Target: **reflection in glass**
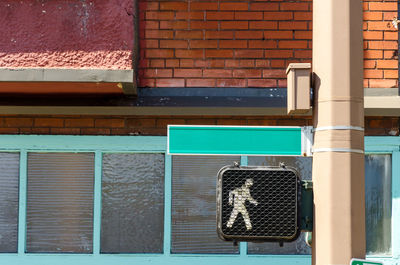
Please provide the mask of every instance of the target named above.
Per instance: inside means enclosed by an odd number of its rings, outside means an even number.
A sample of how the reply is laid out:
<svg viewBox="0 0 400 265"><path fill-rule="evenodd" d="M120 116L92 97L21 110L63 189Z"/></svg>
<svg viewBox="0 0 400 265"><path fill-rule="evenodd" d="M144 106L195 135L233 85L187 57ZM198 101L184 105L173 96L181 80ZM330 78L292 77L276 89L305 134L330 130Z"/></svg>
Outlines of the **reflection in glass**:
<svg viewBox="0 0 400 265"><path fill-rule="evenodd" d="M306 180L311 180L312 174L312 157L301 157L276 156L272 157L248 157L248 166L278 166L282 162L287 166L293 167L299 172L301 179ZM305 233L302 232L300 236L295 242L285 243L283 247L280 247L278 243L248 243L248 253L251 254L311 254L311 249L305 242Z"/></svg>
<svg viewBox="0 0 400 265"><path fill-rule="evenodd" d="M3 253L17 252L18 215L19 177L19 153L0 153L0 225L0 252Z"/></svg>
<svg viewBox="0 0 400 265"><path fill-rule="evenodd" d="M366 214L366 232L367 254L370 255L391 255L391 211L392 205L391 180L392 176L391 171L391 155L367 155L365 158L365 192Z"/></svg>
<svg viewBox="0 0 400 265"><path fill-rule="evenodd" d="M164 198L164 154L103 154L102 196L101 253L162 253L163 248Z"/></svg>
<svg viewBox="0 0 400 265"><path fill-rule="evenodd" d="M232 165L234 161L240 161L240 157L204 156L173 156L172 167L172 253L238 253L238 247L234 247L232 242L225 242L218 238L216 230L216 180L219 169L226 165Z"/></svg>
<svg viewBox="0 0 400 265"><path fill-rule="evenodd" d="M93 191L94 169L94 154L90 153L28 153L28 182L27 205L27 252L73 253L92 253L93 226Z"/></svg>

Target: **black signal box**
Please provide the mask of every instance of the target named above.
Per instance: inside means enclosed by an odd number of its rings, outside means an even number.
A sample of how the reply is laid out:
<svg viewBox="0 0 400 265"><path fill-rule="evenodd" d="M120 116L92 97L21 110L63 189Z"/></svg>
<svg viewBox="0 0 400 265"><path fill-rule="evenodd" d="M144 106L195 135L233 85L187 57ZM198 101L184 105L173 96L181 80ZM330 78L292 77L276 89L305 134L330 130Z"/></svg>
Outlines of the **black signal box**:
<svg viewBox="0 0 400 265"><path fill-rule="evenodd" d="M280 243L293 241L297 239L300 233L300 216L299 212L300 204L301 183L297 172L295 169L287 167L257 167L225 166L218 172L217 189L217 231L220 238L229 241L280 242Z"/></svg>

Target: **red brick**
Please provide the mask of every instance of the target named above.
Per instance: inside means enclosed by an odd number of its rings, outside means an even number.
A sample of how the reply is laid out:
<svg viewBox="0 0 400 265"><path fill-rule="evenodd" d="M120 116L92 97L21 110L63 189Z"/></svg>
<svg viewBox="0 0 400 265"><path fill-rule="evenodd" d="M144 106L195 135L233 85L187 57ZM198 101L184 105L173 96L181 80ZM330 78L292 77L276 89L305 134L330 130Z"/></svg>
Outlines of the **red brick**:
<svg viewBox="0 0 400 265"><path fill-rule="evenodd" d="M154 59L150 60L150 67L155 68L164 68L165 66L165 60L163 59Z"/></svg>
<svg viewBox="0 0 400 265"><path fill-rule="evenodd" d="M191 30L187 31L175 31L175 39L202 39L203 37L203 33L202 31L198 31Z"/></svg>
<svg viewBox="0 0 400 265"><path fill-rule="evenodd" d="M201 77L202 75L202 70L200 69L175 69L174 72L174 77Z"/></svg>
<svg viewBox="0 0 400 265"><path fill-rule="evenodd" d="M216 84L216 80L214 79L187 79L187 87L214 87Z"/></svg>
<svg viewBox="0 0 400 265"><path fill-rule="evenodd" d="M395 2L370 2L369 5L369 10L372 11L378 10L381 11L390 11L397 10L397 3Z"/></svg>
<svg viewBox="0 0 400 265"><path fill-rule="evenodd" d="M169 125L182 125L186 123L186 120L184 119L175 119L170 118L166 119L157 119L156 123L156 127L163 128L168 126Z"/></svg>
<svg viewBox="0 0 400 265"><path fill-rule="evenodd" d="M217 87L245 87L246 85L246 80L242 79L218 79L217 82Z"/></svg>
<svg viewBox="0 0 400 265"><path fill-rule="evenodd" d="M218 78L225 77L232 77L232 70L224 69L204 69L203 72L203 76L206 77L214 77Z"/></svg>
<svg viewBox="0 0 400 265"><path fill-rule="evenodd" d="M127 128L144 127L148 127L153 128L151 127L156 127L156 120L151 118L130 118L126 120L126 126Z"/></svg>
<svg viewBox="0 0 400 265"><path fill-rule="evenodd" d="M251 68L255 67L255 60L251 59L253 60L240 60L239 66L243 68Z"/></svg>
<svg viewBox="0 0 400 265"><path fill-rule="evenodd" d="M304 39L311 40L312 38L312 31L295 31L295 39Z"/></svg>
<svg viewBox="0 0 400 265"><path fill-rule="evenodd" d="M208 67L211 68L224 68L225 66L225 60L221 59L210 59L212 60L208 60L209 64Z"/></svg>
<svg viewBox="0 0 400 265"><path fill-rule="evenodd" d="M175 54L176 58L203 58L203 50L201 49L181 50L177 50L179 49L175 50Z"/></svg>
<svg viewBox="0 0 400 265"><path fill-rule="evenodd" d="M218 41L216 40L191 40L190 43L190 47L193 48L217 48L218 46Z"/></svg>
<svg viewBox="0 0 400 265"><path fill-rule="evenodd" d="M159 29L159 23L160 25L159 21L154 21L148 20L144 23L141 23L140 26L140 30L153 29Z"/></svg>
<svg viewBox="0 0 400 265"><path fill-rule="evenodd" d="M145 48L159 48L159 41L157 40L145 39L140 42L140 46L142 49Z"/></svg>
<svg viewBox="0 0 400 265"><path fill-rule="evenodd" d="M263 37L263 32L261 31L235 31L235 38L238 39L262 39Z"/></svg>
<svg viewBox="0 0 400 265"><path fill-rule="evenodd" d="M385 30L390 29L391 25L390 22L373 21L369 21L367 24L368 26L368 30Z"/></svg>
<svg viewBox="0 0 400 265"><path fill-rule="evenodd" d="M261 76L261 70L255 69L236 69L238 70L233 70L233 77L236 78L260 78Z"/></svg>
<svg viewBox="0 0 400 265"><path fill-rule="evenodd" d="M303 41L295 40L297 41L292 40L292 41L281 40L278 45L280 49L281 48L293 48L302 49L307 48L307 41Z"/></svg>
<svg viewBox="0 0 400 265"><path fill-rule="evenodd" d="M220 3L220 10L231 10L236 11L240 10L244 11L248 10L248 3L246 2L224 2Z"/></svg>
<svg viewBox="0 0 400 265"><path fill-rule="evenodd" d="M204 119L188 119L186 120L186 124L197 125L214 125L216 124L216 120L214 119L206 119L202 118Z"/></svg>
<svg viewBox="0 0 400 265"><path fill-rule="evenodd" d="M187 48L188 46L188 41L186 40L160 40L160 48L171 48L169 49L178 48Z"/></svg>
<svg viewBox="0 0 400 265"><path fill-rule="evenodd" d="M284 12L280 11L278 12L264 12L264 20L274 20L272 21L281 20L289 20L293 19L293 13L291 12Z"/></svg>
<svg viewBox="0 0 400 265"><path fill-rule="evenodd" d="M159 3L157 2L151 2L145 1L147 2L140 2L139 5L139 10L158 10L159 8Z"/></svg>
<svg viewBox="0 0 400 265"><path fill-rule="evenodd" d="M166 67L170 67L174 68L179 67L179 59L167 59L165 65L166 63Z"/></svg>
<svg viewBox="0 0 400 265"><path fill-rule="evenodd" d="M276 31L264 31L264 35L265 39L292 39L293 37L293 32L291 31L282 31L278 30Z"/></svg>
<svg viewBox="0 0 400 265"><path fill-rule="evenodd" d="M267 60L259 59L257 60L256 61L256 67L264 68L272 66L271 65L271 64L270 60Z"/></svg>
<svg viewBox="0 0 400 265"><path fill-rule="evenodd" d="M250 10L259 11L278 11L279 9L279 5L278 3L264 2L262 3L251 3L250 6Z"/></svg>
<svg viewBox="0 0 400 265"><path fill-rule="evenodd" d="M147 79L139 78L139 86L142 87L155 87L155 79Z"/></svg>
<svg viewBox="0 0 400 265"><path fill-rule="evenodd" d="M397 79L398 77L398 70L384 70L384 78L393 78Z"/></svg>
<svg viewBox="0 0 400 265"><path fill-rule="evenodd" d="M6 118L5 117L4 122L5 127L18 127L16 128L25 127L32 127L33 125L33 118Z"/></svg>
<svg viewBox="0 0 400 265"><path fill-rule="evenodd" d="M221 23L220 21L221 29L248 29L249 27L249 23L246 21L222 21ZM250 23L252 23L251 21Z"/></svg>
<svg viewBox="0 0 400 265"><path fill-rule="evenodd" d="M200 68L207 67L208 63L207 65L208 60L195 60L194 63L194 67L198 67Z"/></svg>
<svg viewBox="0 0 400 265"><path fill-rule="evenodd" d="M145 52L145 57L148 58L169 58L173 57L173 50L171 49L146 49Z"/></svg>
<svg viewBox="0 0 400 265"><path fill-rule="evenodd" d="M398 60L378 60L377 63L377 68L381 69L396 68L398 67Z"/></svg>
<svg viewBox="0 0 400 265"><path fill-rule="evenodd" d="M286 78L286 73L284 69L277 70L271 69L265 69L267 70L263 70L263 78Z"/></svg>
<svg viewBox="0 0 400 265"><path fill-rule="evenodd" d="M396 50L385 50L384 53L384 59L396 59L397 61L398 57L398 51Z"/></svg>
<svg viewBox="0 0 400 265"><path fill-rule="evenodd" d="M160 29L181 29L179 30L185 29L189 29L188 26L188 22L184 21L161 21L160 24Z"/></svg>
<svg viewBox="0 0 400 265"><path fill-rule="evenodd" d="M250 40L249 43L249 48L276 48L277 46L277 45L276 41L272 40Z"/></svg>
<svg viewBox="0 0 400 265"><path fill-rule="evenodd" d="M184 79L157 79L156 82L156 86L159 87L184 87Z"/></svg>
<svg viewBox="0 0 400 265"><path fill-rule="evenodd" d="M108 128L82 128L81 131L81 135L109 135L111 134L111 130Z"/></svg>
<svg viewBox="0 0 400 265"><path fill-rule="evenodd" d="M240 65L240 61L238 60L226 60L225 62L225 66L228 68L238 68Z"/></svg>
<svg viewBox="0 0 400 265"><path fill-rule="evenodd" d="M218 29L218 22L216 21L191 21L190 24L191 29Z"/></svg>
<svg viewBox="0 0 400 265"><path fill-rule="evenodd" d="M276 87L277 85L277 81L274 79L248 79L248 87Z"/></svg>
<svg viewBox="0 0 400 265"><path fill-rule="evenodd" d="M208 39L233 39L233 31L206 31L205 34L205 38Z"/></svg>
<svg viewBox="0 0 400 265"><path fill-rule="evenodd" d="M143 77L147 78L151 78L168 77L172 77L172 70L170 69L144 69Z"/></svg>
<svg viewBox="0 0 400 265"><path fill-rule="evenodd" d="M219 43L219 47L222 48L247 48L247 41L245 40L220 40Z"/></svg>
<svg viewBox="0 0 400 265"><path fill-rule="evenodd" d="M250 21L249 26L250 29L276 29L277 27L277 22L273 21Z"/></svg>
<svg viewBox="0 0 400 265"><path fill-rule="evenodd" d="M312 12L294 12L294 20L306 20L311 21L312 19Z"/></svg>
<svg viewBox="0 0 400 265"><path fill-rule="evenodd" d="M279 21L279 29L298 29L303 30L307 29L307 22L289 21Z"/></svg>
<svg viewBox="0 0 400 265"><path fill-rule="evenodd" d="M291 2L289 3L281 3L280 6L280 10L285 11L291 10L294 11L305 11L309 10L310 3L301 3Z"/></svg>
<svg viewBox="0 0 400 265"><path fill-rule="evenodd" d="M193 10L217 10L218 8L218 3L216 2L191 2L190 5L190 9Z"/></svg>
<svg viewBox="0 0 400 265"><path fill-rule="evenodd" d="M383 32L381 31L364 31L363 34L364 40L382 40L383 38Z"/></svg>
<svg viewBox="0 0 400 265"><path fill-rule="evenodd" d="M371 59L376 59L383 58L383 51L379 50L364 50L364 59L368 58Z"/></svg>
<svg viewBox="0 0 400 265"><path fill-rule="evenodd" d="M207 12L206 16L207 20L233 20L234 18L234 12Z"/></svg>
<svg viewBox="0 0 400 265"><path fill-rule="evenodd" d="M370 79L369 82L369 87L376 88L395 88L398 86L397 81L398 80L385 79L387 80L377 79Z"/></svg>
<svg viewBox="0 0 400 265"><path fill-rule="evenodd" d="M233 54L233 51L228 49L223 49L221 50L206 50L206 58L232 58Z"/></svg>
<svg viewBox="0 0 400 265"><path fill-rule="evenodd" d="M188 4L185 2L171 2L168 1L164 2L160 2L160 10L187 10L188 8Z"/></svg>
<svg viewBox="0 0 400 265"><path fill-rule="evenodd" d="M312 56L312 51L310 50L295 50L295 54L294 57L297 58L310 58L311 60Z"/></svg>
<svg viewBox="0 0 400 265"><path fill-rule="evenodd" d="M159 12L149 11L151 12L146 12L146 19L149 20L170 20L174 18L174 13L172 12Z"/></svg>
<svg viewBox="0 0 400 265"><path fill-rule="evenodd" d="M53 118L35 118L34 121L34 125L38 127L64 127L64 121L63 119Z"/></svg>
<svg viewBox="0 0 400 265"><path fill-rule="evenodd" d="M363 19L366 20L381 20L383 19L383 15L382 12L363 12Z"/></svg>
<svg viewBox="0 0 400 265"><path fill-rule="evenodd" d="M289 58L293 57L293 51L291 50L266 50L265 53L265 57L268 58Z"/></svg>
<svg viewBox="0 0 400 265"><path fill-rule="evenodd" d="M383 78L383 70L377 70L373 69L375 70L364 70L364 78Z"/></svg>
<svg viewBox="0 0 400 265"><path fill-rule="evenodd" d="M262 50L236 50L235 53L235 57L238 58L262 58L264 55L264 51Z"/></svg>
<svg viewBox="0 0 400 265"><path fill-rule="evenodd" d="M78 128L87 127L93 127L94 125L94 119L90 118L81 118L77 119L65 119L65 127L74 127Z"/></svg>
<svg viewBox="0 0 400 265"><path fill-rule="evenodd" d="M398 32L391 32L385 31L384 34L384 40L398 40Z"/></svg>
<svg viewBox="0 0 400 265"><path fill-rule="evenodd" d="M368 48L371 49L394 49L392 50L398 49L398 45L397 41L368 41Z"/></svg>
<svg viewBox="0 0 400 265"><path fill-rule="evenodd" d="M235 20L262 20L263 18L263 13L261 12L256 12L252 11L254 12L235 12Z"/></svg>
<svg viewBox="0 0 400 265"><path fill-rule="evenodd" d="M194 66L194 60L192 59L181 59L180 62L179 66L183 68L189 68Z"/></svg>
<svg viewBox="0 0 400 265"><path fill-rule="evenodd" d="M204 18L204 12L176 12L175 17L176 19L181 20L190 20L188 19L195 20L203 20Z"/></svg>
<svg viewBox="0 0 400 265"><path fill-rule="evenodd" d="M284 60L270 60L270 66L273 68L285 68L286 65Z"/></svg>
<svg viewBox="0 0 400 265"><path fill-rule="evenodd" d="M146 30L145 33L145 38L150 39L171 39L173 36L173 31L169 30Z"/></svg>
<svg viewBox="0 0 400 265"><path fill-rule="evenodd" d="M376 67L376 61L374 60L364 60L364 69L368 69L368 68L372 69Z"/></svg>

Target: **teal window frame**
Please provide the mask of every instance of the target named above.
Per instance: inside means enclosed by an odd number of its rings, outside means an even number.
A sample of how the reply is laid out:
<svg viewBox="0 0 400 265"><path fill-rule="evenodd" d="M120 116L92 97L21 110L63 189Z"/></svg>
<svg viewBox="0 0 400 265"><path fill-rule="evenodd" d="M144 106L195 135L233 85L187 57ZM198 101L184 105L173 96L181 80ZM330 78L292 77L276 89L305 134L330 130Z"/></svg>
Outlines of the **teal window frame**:
<svg viewBox="0 0 400 265"><path fill-rule="evenodd" d="M163 136L69 136L47 135L0 135L0 152L20 152L19 207L18 234L18 253L0 253L0 260L5 264L21 264L38 265L69 264L84 265L93 264L100 265L133 263L138 264L149 264L182 265L186 264L197 265L207 264L216 265L222 262L234 265L267 263L279 265L290 264L304 265L311 264L311 255L255 255L247 254L247 243L240 243L239 254L171 254L171 229L172 157L166 153L167 147L167 139ZM94 202L93 219L93 254L47 254L25 253L26 239L26 222L27 156L28 152L91 152L95 154ZM119 153L163 153L165 157L164 224L163 253L159 254L100 254L100 247L102 157L103 153ZM367 258L383 261L387 264L394 265L398 263L400 258L400 137L365 137L365 148L367 154L392 154L392 257L380 257L372 256ZM247 156L241 156L241 165L247 165Z"/></svg>

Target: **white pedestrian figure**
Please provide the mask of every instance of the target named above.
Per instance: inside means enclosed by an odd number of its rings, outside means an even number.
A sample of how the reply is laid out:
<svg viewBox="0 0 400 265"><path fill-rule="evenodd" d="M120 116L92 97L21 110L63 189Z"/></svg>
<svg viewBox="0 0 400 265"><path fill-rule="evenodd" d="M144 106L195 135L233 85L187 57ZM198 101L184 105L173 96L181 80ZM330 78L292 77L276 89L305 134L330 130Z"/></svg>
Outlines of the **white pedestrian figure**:
<svg viewBox="0 0 400 265"><path fill-rule="evenodd" d="M250 192L250 188L253 184L253 179L246 179L245 183L239 188L237 188L229 192L229 205L233 205L233 209L228 222L227 223L227 227L230 228L232 227L237 217L238 213L241 213L245 223L247 230L251 230L252 226L249 215L244 202L248 201L256 206L258 205L258 202L252 198Z"/></svg>

